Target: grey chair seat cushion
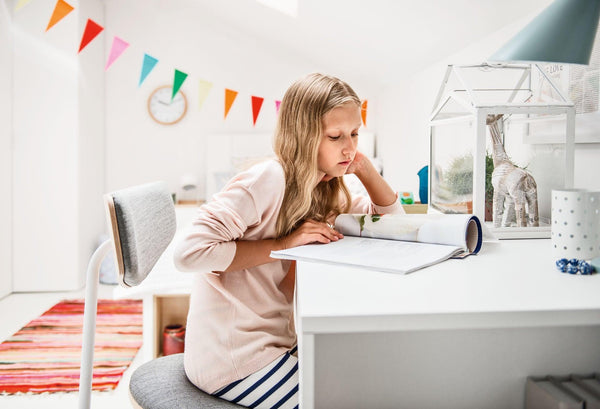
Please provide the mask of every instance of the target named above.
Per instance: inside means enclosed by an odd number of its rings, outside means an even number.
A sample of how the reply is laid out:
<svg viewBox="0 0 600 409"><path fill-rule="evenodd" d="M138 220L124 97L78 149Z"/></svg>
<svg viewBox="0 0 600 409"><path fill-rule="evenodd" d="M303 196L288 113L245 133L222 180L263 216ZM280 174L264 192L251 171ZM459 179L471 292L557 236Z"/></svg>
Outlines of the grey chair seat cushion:
<svg viewBox="0 0 600 409"><path fill-rule="evenodd" d="M188 380L184 370L183 353L158 358L144 364L134 371L131 377L129 388L132 399L144 409L239 409L242 407L232 403L215 397L200 390Z"/></svg>

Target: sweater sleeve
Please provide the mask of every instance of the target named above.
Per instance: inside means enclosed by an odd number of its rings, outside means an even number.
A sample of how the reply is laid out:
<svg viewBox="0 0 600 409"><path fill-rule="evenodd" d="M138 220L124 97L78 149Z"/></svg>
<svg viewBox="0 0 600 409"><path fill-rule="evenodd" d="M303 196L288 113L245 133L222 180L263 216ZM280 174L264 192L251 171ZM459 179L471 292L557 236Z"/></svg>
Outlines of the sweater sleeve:
<svg viewBox="0 0 600 409"><path fill-rule="evenodd" d="M226 187L223 191L215 195L211 201L200 208L194 221L175 248L174 261L177 268L182 271L198 271L205 272L225 270L232 262L236 252L236 240L242 237L248 228L260 222L259 214L251 186L244 175L237 175Z"/></svg>

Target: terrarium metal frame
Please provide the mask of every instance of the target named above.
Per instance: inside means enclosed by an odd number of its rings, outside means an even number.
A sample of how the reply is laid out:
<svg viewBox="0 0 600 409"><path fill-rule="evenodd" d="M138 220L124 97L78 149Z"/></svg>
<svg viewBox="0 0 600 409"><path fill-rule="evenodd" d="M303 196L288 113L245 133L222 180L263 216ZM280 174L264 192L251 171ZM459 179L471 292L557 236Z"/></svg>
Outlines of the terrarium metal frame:
<svg viewBox="0 0 600 409"><path fill-rule="evenodd" d="M435 127L464 122L475 124L472 142L473 162L472 213L484 221L486 200L486 153L487 121L489 116L501 115L505 118L504 122L522 122L551 121L557 118L565 119L564 160L564 188L572 188L574 179L574 154L575 108L573 103L567 99L559 89L538 65L490 65L485 63L478 65L449 65L438 93L429 123L430 133L429 188L430 208L432 212L440 211L432 197L434 157L434 131ZM494 88L494 83L484 88L476 88L465 78L463 69L478 69L485 70L519 70L523 72L512 89L502 88ZM549 224L538 227L489 227L498 238L550 238L550 228ZM532 87L532 72L536 73L552 87L554 101L541 103L532 101L534 94ZM478 93L483 91L490 95L501 92L508 96L503 103L491 103L480 100ZM465 112L453 116L449 114L440 114L448 102L458 104ZM447 89L448 80L453 77L455 83L460 84L459 88ZM514 113L520 118L511 118ZM522 98L516 101L518 95Z"/></svg>

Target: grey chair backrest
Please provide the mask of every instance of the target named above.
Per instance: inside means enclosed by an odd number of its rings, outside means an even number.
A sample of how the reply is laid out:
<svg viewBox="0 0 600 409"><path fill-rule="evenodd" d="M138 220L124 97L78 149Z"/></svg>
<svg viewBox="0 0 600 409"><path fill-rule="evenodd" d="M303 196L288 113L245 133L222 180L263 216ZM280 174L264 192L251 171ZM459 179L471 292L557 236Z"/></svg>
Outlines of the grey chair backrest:
<svg viewBox="0 0 600 409"><path fill-rule="evenodd" d="M120 190L105 195L109 220L112 232L120 283L124 286L131 287L140 284L147 276L173 238L176 230L176 220L173 200L164 182L155 182Z"/></svg>
<svg viewBox="0 0 600 409"><path fill-rule="evenodd" d="M82 350L79 391L79 409L90 409L93 371L93 361L97 306L99 270L104 257L111 248L115 249L119 280L122 285L129 287L138 285L145 279L174 237L176 228L175 208L170 194L164 182L155 182L115 191L104 196L112 238L102 243L91 256L86 275L86 290L84 314Z"/></svg>

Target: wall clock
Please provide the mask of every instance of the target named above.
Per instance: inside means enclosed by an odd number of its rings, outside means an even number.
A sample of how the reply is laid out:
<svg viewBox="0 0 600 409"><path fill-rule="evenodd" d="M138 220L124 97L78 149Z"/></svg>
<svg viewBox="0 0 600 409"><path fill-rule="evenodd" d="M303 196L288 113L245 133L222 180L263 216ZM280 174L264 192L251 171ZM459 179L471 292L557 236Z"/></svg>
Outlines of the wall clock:
<svg viewBox="0 0 600 409"><path fill-rule="evenodd" d="M171 125L180 121L185 115L187 111L187 100L183 92L179 91L171 101L172 87L168 85L156 88L150 95L148 99L148 111L153 120L164 125Z"/></svg>

